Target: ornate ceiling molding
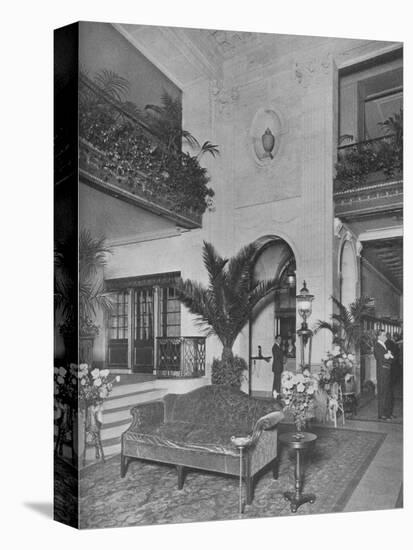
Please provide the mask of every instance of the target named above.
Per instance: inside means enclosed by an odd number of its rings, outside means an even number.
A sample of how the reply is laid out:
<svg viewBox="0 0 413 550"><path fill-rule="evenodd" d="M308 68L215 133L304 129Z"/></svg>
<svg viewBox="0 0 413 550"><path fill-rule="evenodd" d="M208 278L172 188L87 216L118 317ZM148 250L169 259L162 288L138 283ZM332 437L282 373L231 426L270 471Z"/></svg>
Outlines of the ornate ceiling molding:
<svg viewBox="0 0 413 550"><path fill-rule="evenodd" d="M313 83L318 83L324 76L329 74L331 70L333 61L332 56L329 52L321 58L313 58L301 61L296 61L294 65L294 79L304 88L308 88Z"/></svg>

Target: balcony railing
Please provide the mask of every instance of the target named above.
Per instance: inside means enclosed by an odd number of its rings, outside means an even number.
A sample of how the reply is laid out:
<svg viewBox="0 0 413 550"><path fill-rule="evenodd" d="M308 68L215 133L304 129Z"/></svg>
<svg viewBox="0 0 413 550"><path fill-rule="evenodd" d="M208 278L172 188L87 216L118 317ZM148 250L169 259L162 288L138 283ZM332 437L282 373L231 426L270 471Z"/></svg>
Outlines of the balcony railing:
<svg viewBox="0 0 413 550"><path fill-rule="evenodd" d="M205 337L158 337L156 340L156 354L157 360L156 371L157 377L178 377L182 378L189 377L200 377L205 375L205 364L206 350Z"/></svg>
<svg viewBox="0 0 413 550"><path fill-rule="evenodd" d="M203 213L207 206L207 199L214 194L207 186L209 180L206 170L200 166L196 157L183 152L171 153L134 106L129 102L120 102L103 91L91 80L81 74L80 80L79 131L80 168L84 173L92 175L97 185L97 180L120 189L145 201L189 220L196 227L200 226Z"/></svg>
<svg viewBox="0 0 413 550"><path fill-rule="evenodd" d="M161 180L149 177L145 172L135 169L132 177L119 174L117 169L113 169L112 164L106 153L93 146L89 141L79 138L79 167L81 175L87 179L91 179L98 186L105 187L116 195L116 189L122 190L142 201L142 204L159 214L172 214L183 227L200 227L202 222L202 214L192 208L183 206L179 201L179 194L172 191L169 186L164 184Z"/></svg>
<svg viewBox="0 0 413 550"><path fill-rule="evenodd" d="M342 146L338 148L338 157L336 165L336 175L334 185L334 192L340 192L352 189L402 178L403 164L403 142L394 135L389 135L380 138L348 145Z"/></svg>

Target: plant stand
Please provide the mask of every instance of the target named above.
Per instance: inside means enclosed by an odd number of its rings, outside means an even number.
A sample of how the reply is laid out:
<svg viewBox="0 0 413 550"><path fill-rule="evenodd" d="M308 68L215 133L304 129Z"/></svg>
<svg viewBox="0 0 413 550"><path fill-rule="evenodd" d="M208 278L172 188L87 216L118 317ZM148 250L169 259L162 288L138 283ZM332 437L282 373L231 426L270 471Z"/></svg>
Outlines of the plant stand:
<svg viewBox="0 0 413 550"><path fill-rule="evenodd" d="M74 413L70 408L69 405L64 405L62 404L57 408L62 411L61 417L56 420L57 430L57 435L55 443L54 451L57 456L63 456L63 445L65 444L69 445L71 452L71 461L74 466L76 462L76 450L74 435L74 423L73 419Z"/></svg>
<svg viewBox="0 0 413 550"><path fill-rule="evenodd" d="M90 406L85 409L84 441L83 456L82 462L84 467L86 464L86 458L87 448L93 446L95 449L95 456L97 460L100 459L105 462L104 452L101 440L101 429L102 423L100 419L102 411L101 406Z"/></svg>
<svg viewBox="0 0 413 550"><path fill-rule="evenodd" d="M312 504L316 499L316 495L311 493L307 494L302 493L303 482L302 463L302 452L314 445L317 438L317 435L307 432L300 432L299 434L291 433L281 434L279 437L280 441L290 449L295 450L296 458L294 474L295 480L295 491L288 491L284 492L284 499L290 502L291 512L295 513L301 505L308 502Z"/></svg>

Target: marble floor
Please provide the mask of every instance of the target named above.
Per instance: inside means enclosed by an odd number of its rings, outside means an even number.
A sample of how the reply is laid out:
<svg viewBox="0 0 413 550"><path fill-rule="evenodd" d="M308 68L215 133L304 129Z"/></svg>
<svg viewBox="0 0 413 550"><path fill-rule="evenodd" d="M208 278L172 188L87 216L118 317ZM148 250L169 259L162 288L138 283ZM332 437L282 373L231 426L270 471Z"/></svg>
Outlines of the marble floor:
<svg viewBox="0 0 413 550"><path fill-rule="evenodd" d="M387 509L400 507L402 498L401 494L403 479L403 424L394 423L351 420L347 420L345 426L339 429L345 429L374 431L386 434L385 439L350 498L344 511L361 511Z"/></svg>

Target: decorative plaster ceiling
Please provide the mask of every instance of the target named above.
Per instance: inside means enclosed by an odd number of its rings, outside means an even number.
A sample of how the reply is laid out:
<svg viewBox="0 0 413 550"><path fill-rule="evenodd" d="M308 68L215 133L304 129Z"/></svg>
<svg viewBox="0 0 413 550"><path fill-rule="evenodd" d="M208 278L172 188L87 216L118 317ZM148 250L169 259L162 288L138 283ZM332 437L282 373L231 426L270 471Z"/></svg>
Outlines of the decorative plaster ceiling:
<svg viewBox="0 0 413 550"><path fill-rule="evenodd" d="M258 33L236 31L214 30L207 30L206 32L209 39L218 49L222 56L227 58L237 54L255 44L259 40L260 34Z"/></svg>

